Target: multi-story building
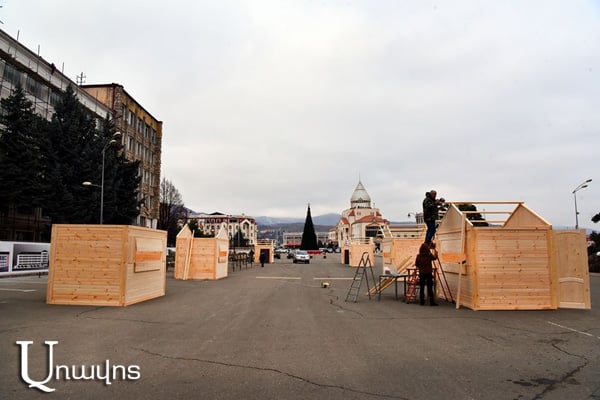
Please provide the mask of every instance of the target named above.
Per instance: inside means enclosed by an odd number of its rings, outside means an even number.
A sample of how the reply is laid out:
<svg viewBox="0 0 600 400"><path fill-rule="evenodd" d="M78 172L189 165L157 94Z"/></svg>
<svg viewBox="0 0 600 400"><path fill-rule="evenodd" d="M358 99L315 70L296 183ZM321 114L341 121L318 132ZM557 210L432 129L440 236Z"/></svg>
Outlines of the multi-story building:
<svg viewBox="0 0 600 400"><path fill-rule="evenodd" d="M83 85L81 87L89 94L110 108L116 128L122 135L122 143L126 152L127 160L140 160L140 171L141 181L139 191L140 213L137 218L137 225L153 228L157 227L159 214L160 194L161 152L162 134L162 122L156 119L119 84L113 83L109 84Z"/></svg>
<svg viewBox="0 0 600 400"><path fill-rule="evenodd" d="M197 222L197 226L203 233L217 235L223 227L226 231L230 239L234 239L238 231L242 233L244 239L248 241L247 246L254 246L257 242L257 225L254 218L246 215L229 215L217 212L209 214L201 213L191 214L187 216L188 222L193 220Z"/></svg>
<svg viewBox="0 0 600 400"><path fill-rule="evenodd" d="M0 29L0 98L5 98L10 96L14 88L19 84L23 87L27 97L33 104L36 113L49 121L54 113L54 107L60 98L60 94L71 84L80 102L96 116L98 122L106 117L111 111L107 106L80 88L57 68L54 64L47 61L21 44L5 32ZM5 214L0 212L0 240L15 241L49 241L49 221L43 214L41 209L29 210L20 210L12 208Z"/></svg>
<svg viewBox="0 0 600 400"><path fill-rule="evenodd" d="M136 221L137 225L156 228L158 219L161 159L162 123L153 117L150 113L118 84L92 85L79 86L65 75L55 64L47 61L0 29L0 98L8 97L16 85L20 83L34 107L36 113L49 120L54 113L54 107L60 97L60 93L70 85L75 92L79 101L96 116L98 121L103 120L108 114L113 117L117 130L122 133L122 141L128 160L141 160L139 173L142 178L139 190L140 212ZM12 210L6 215L0 215L0 240L37 241L49 241L47 229L48 221L44 219L42 211L38 209L31 213L22 213L18 210Z"/></svg>

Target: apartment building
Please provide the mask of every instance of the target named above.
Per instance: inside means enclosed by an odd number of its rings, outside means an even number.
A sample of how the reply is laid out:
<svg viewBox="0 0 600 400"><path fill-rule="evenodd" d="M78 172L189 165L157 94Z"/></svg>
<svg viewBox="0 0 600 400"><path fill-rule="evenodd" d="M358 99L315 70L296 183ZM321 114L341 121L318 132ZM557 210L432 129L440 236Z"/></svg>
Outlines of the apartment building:
<svg viewBox="0 0 600 400"><path fill-rule="evenodd" d="M158 120L128 93L121 84L114 83L109 84L81 85L82 89L111 109L117 131L121 132L123 144L128 160L141 160L139 175L142 177L139 191L140 213L137 218L137 225L147 227L156 228L158 222L160 198L161 149L162 141L162 121Z"/></svg>

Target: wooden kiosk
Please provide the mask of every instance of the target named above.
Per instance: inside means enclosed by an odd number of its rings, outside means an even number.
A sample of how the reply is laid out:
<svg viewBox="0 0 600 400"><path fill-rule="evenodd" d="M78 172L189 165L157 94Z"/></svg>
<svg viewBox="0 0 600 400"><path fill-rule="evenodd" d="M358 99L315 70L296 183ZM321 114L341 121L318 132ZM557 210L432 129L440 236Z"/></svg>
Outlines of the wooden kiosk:
<svg viewBox="0 0 600 400"><path fill-rule="evenodd" d="M229 241L225 228L221 228L218 234L212 238L194 238L191 229L186 225L182 229L177 235L176 244L175 269L174 275L175 279L188 280L215 280L227 277L228 273L228 263Z"/></svg>
<svg viewBox="0 0 600 400"><path fill-rule="evenodd" d="M357 267L359 264L362 256L364 252L367 252L372 265L374 264L374 247L373 238L357 238L353 239L344 241L341 250L341 259L342 264L348 264L352 267Z"/></svg>
<svg viewBox="0 0 600 400"><path fill-rule="evenodd" d="M265 263L274 263L274 240L266 239L259 239L254 246L254 259L252 260L255 264L260 262L260 255L263 254L265 255Z"/></svg>
<svg viewBox="0 0 600 400"><path fill-rule="evenodd" d="M462 305L475 310L534 310L564 308L591 309L589 276L585 232L581 230L553 230L551 225L521 202L469 202L451 204L436 233L437 248L447 281L456 301L457 308ZM478 206L478 211L459 211L459 204L470 204ZM483 221L469 220L469 214L483 215ZM493 220L486 217L490 215L496 216Z"/></svg>
<svg viewBox="0 0 600 400"><path fill-rule="evenodd" d="M166 250L167 232L159 230L134 226L116 225L52 225L47 294L47 304L56 304L108 306L125 306L165 295L166 279Z"/></svg>

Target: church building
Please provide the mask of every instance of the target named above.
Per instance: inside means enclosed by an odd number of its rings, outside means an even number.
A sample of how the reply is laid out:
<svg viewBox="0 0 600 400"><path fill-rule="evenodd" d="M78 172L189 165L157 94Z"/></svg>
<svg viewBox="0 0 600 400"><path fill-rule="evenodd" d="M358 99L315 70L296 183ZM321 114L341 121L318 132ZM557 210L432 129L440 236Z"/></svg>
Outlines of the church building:
<svg viewBox="0 0 600 400"><path fill-rule="evenodd" d="M340 244L347 240L362 239L371 237L375 239L383 236L383 232L389 230L389 221L383 218L379 210L371 205L371 199L359 178L359 181L350 199L350 208L343 211L340 220L335 228L335 239Z"/></svg>

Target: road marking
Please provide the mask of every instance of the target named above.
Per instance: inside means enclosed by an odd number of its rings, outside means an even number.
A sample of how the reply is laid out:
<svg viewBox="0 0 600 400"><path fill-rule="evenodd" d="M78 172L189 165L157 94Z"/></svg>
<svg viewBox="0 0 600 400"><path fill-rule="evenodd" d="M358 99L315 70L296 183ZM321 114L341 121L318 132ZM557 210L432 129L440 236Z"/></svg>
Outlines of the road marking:
<svg viewBox="0 0 600 400"><path fill-rule="evenodd" d="M37 290L33 289L8 289L0 288L0 291L9 291L26 292L34 292Z"/></svg>
<svg viewBox="0 0 600 400"><path fill-rule="evenodd" d="M5 278L7 279L0 279L0 284L10 284L19 283L32 284L36 284L47 285L47 283L46 281L40 282L31 280L16 280L9 278Z"/></svg>
<svg viewBox="0 0 600 400"><path fill-rule="evenodd" d="M256 276L257 279L285 279L298 280L302 279L299 277L287 277L269 276Z"/></svg>
<svg viewBox="0 0 600 400"><path fill-rule="evenodd" d="M573 332L585 335L593 338L600 339L600 336L596 336L587 332L581 331L562 325L549 321L547 321L549 324L565 329L569 330Z"/></svg>
<svg viewBox="0 0 600 400"><path fill-rule="evenodd" d="M345 277L315 277L314 280L352 280L355 278Z"/></svg>

